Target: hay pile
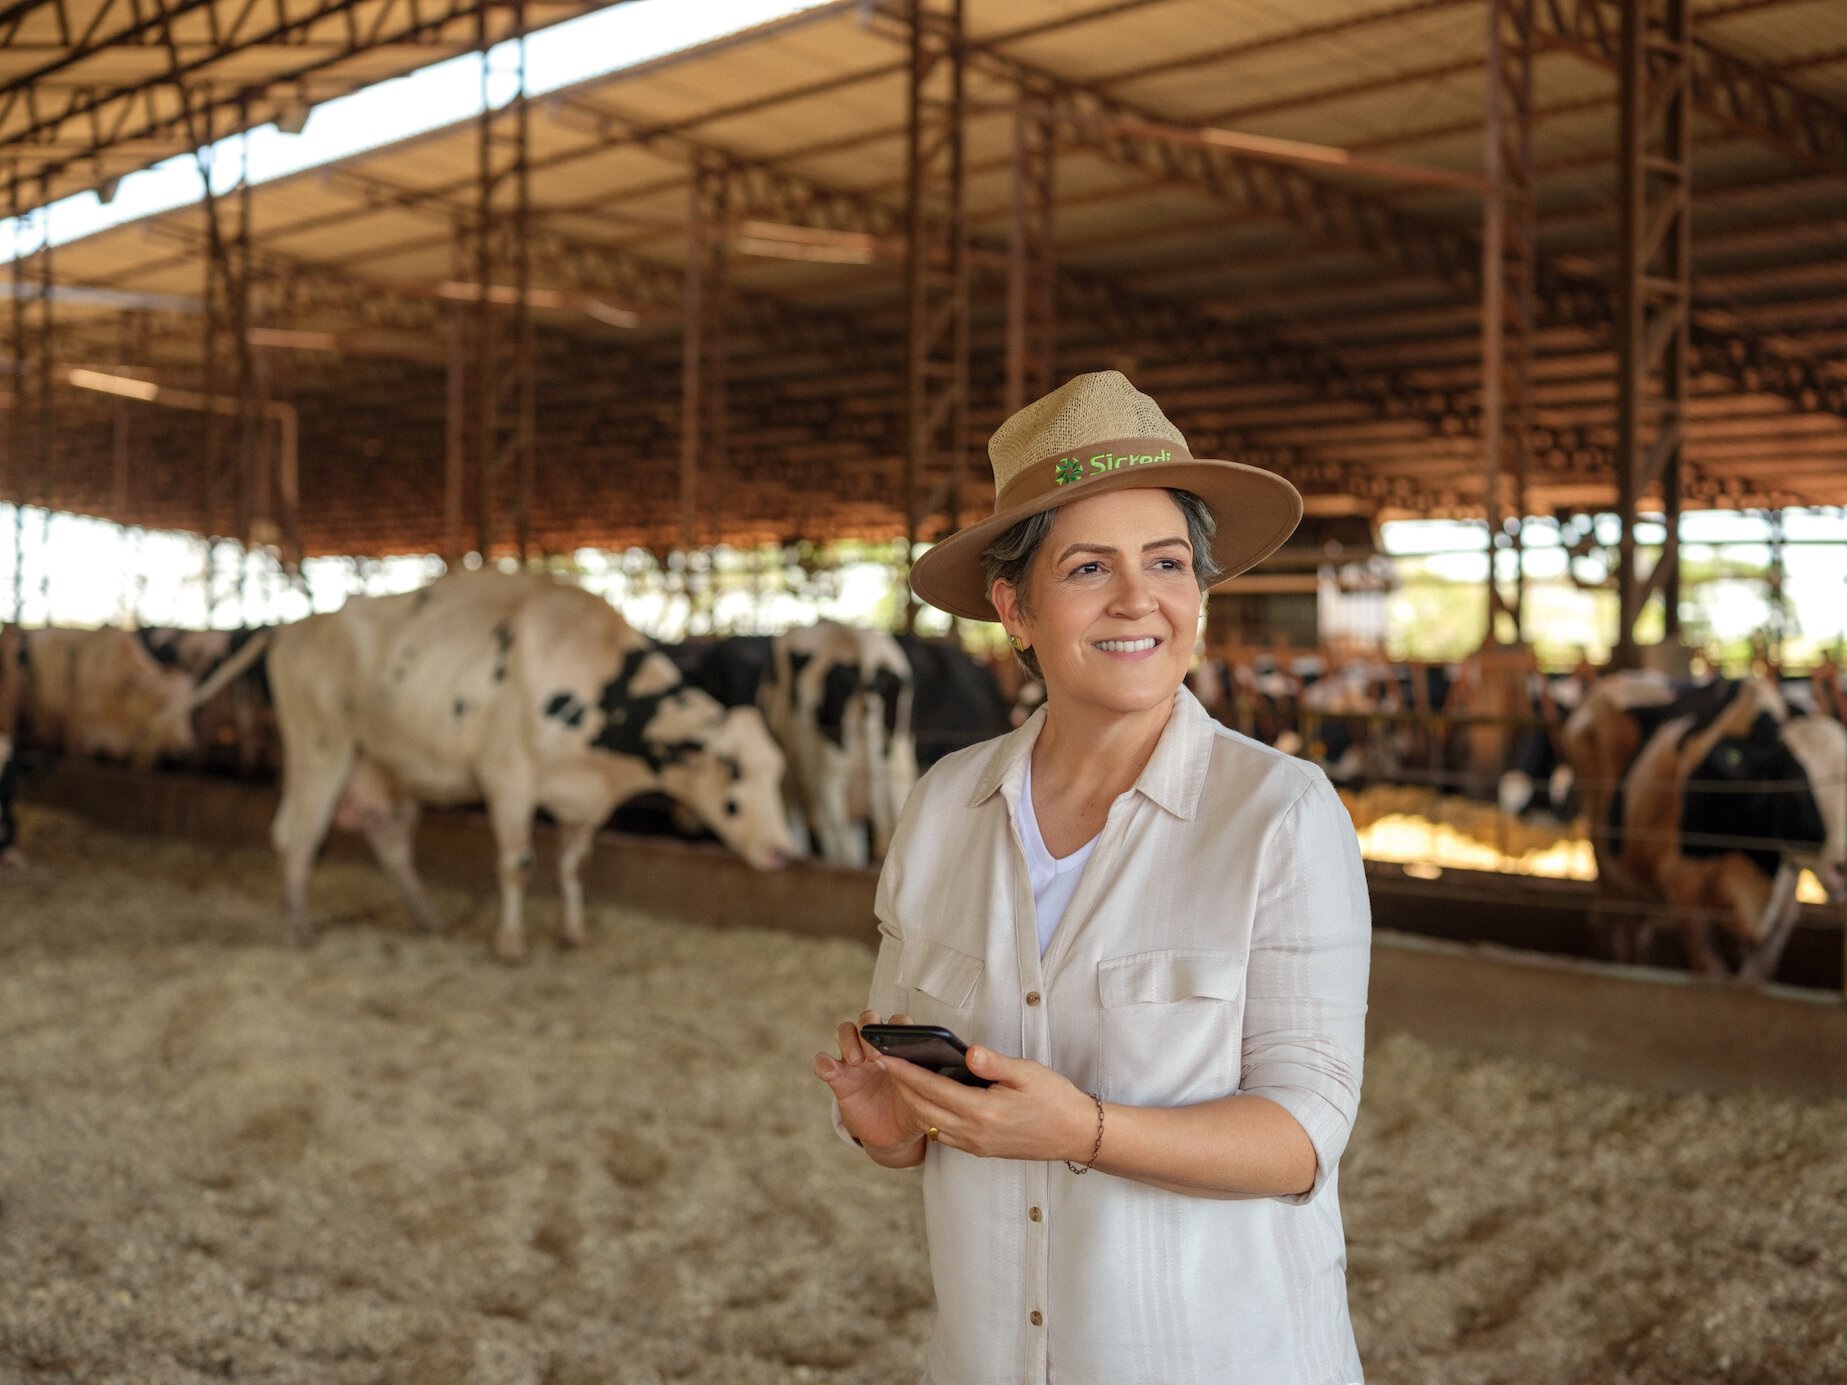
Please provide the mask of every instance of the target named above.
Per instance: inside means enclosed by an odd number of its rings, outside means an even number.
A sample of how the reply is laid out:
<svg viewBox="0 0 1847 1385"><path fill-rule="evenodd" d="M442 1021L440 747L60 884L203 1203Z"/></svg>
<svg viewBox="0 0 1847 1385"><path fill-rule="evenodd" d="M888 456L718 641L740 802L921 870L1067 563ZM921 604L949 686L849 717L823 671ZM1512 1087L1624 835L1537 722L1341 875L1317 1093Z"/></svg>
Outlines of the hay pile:
<svg viewBox="0 0 1847 1385"><path fill-rule="evenodd" d="M456 935L415 937L378 873L358 865L325 865L314 881L323 942L306 954L280 946L269 857L117 837L41 809L22 824L37 869L0 887L0 1382L362 1382L383 1385L899 1382L915 1379L932 1314L914 1180L878 1171L832 1138L809 1055L862 997L870 956L861 946L752 931L716 932L609 910L592 911L593 947L508 970L488 960L489 902L436 891ZM1373 1385L1419 1382L1817 1382L1847 1379L1847 1106L1816 1106L1762 1097L1662 1097L1582 1084L1538 1067L1464 1058L1399 1038L1374 1045L1363 1117L1343 1171L1356 1325ZM534 937L551 936L555 906L534 903Z"/></svg>

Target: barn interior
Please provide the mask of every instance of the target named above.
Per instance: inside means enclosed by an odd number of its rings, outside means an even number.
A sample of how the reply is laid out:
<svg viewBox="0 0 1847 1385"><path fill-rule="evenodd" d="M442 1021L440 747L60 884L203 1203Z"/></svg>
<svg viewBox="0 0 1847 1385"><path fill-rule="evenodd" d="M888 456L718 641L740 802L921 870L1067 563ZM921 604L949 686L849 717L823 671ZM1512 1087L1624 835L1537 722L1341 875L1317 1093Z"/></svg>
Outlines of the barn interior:
<svg viewBox="0 0 1847 1385"><path fill-rule="evenodd" d="M1278 470L1303 493L1307 515L1290 545L1212 594L1207 645L1312 649L1330 562L1364 589L1391 520L1470 519L1497 556L1480 599L1509 671L1535 631L1521 566L1534 536L1608 550L1616 668L1687 667L1678 632L1679 516L1847 506L1847 8L1831 0L833 0L555 88L528 79L528 45L574 19L676 0L22 0L0 10L0 352L0 503L16 507L10 619L23 607L25 507L232 544L295 572L308 558L436 555L452 566L541 564L582 549L643 551L692 591L713 549L858 541L911 555L993 505L985 439L1012 409L1081 370L1123 369L1206 454ZM814 1133L813 1044L862 1001L876 877L806 861L766 874L706 843L605 833L587 870L593 945L492 967L493 844L478 814L431 813L419 849L450 935L416 935L360 842L335 839L317 875L318 947L279 947L268 782L67 762L20 779L33 867L0 881L0 1281L0 1378L401 1382L889 1381L916 1372L931 1317L913 1190L875 1181ZM1355 1321L1371 1380L1827 1382L1847 1375L1843 911L1806 901L1775 985L1706 985L1685 976L1664 911L1647 966L1609 965L1591 881L1526 874L1558 835L1449 795L1458 863L1384 840L1402 805L1393 786L1347 801L1364 835L1375 932L1364 1113L1345 1170ZM480 112L278 178L249 176L249 132L299 132L338 97L474 54ZM200 167L205 196L73 239L45 235L54 207L174 158ZM534 933L554 922L557 839L538 833ZM724 1013L735 1048L688 1030L689 1001ZM1513 715L1450 719L1504 752ZM1371 727L1442 722L1370 709Z"/></svg>
<svg viewBox="0 0 1847 1385"><path fill-rule="evenodd" d="M1637 514L1847 503L1842 220L1847 208L1847 19L1823 0L1626 6L1604 0L1331 4L1274 13L1204 0L1121 3L825 3L710 43L533 96L525 91L521 36L589 6L538 3L431 11L349 2L269 15L205 4L162 23L96 0L16 10L0 80L0 163L16 213L134 169L273 120L298 129L316 102L442 56L496 44L481 115L267 183L240 178L238 140L218 144L210 197L12 260L12 380L0 498L305 554L538 556L585 546L674 550L848 537L928 542L992 503L983 440L1009 409L1077 371L1121 366L1162 401L1199 452L1277 468L1303 492L1312 526L1372 527L1397 516L1485 518L1499 548L1520 549L1519 514L1571 525L1615 513L1627 554ZM1641 608L1675 586L1674 542L1649 569L1622 562L1618 663L1632 663ZM1504 558L1488 594L1498 639L1520 637L1518 561Z"/></svg>

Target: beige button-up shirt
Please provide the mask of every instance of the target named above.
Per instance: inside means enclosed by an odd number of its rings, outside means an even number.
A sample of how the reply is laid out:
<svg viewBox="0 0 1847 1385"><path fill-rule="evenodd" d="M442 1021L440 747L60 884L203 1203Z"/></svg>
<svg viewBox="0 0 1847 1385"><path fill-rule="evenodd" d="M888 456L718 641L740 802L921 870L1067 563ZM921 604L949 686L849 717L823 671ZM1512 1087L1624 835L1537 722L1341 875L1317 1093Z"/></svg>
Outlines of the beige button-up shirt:
<svg viewBox="0 0 1847 1385"><path fill-rule="evenodd" d="M1098 1172L1075 1178L1063 1164L991 1159L930 1145L922 1171L938 1315L924 1385L1349 1385L1362 1379L1347 1308L1336 1170L1359 1103L1370 930L1369 903L1353 826L1322 771L1221 727L1185 689L1140 780L1113 804L1075 895L1041 958L1031 890L1012 811L1044 712L1010 735L946 757L911 793L881 877L877 905L882 938L868 1004L875 1011L948 1026L966 1040L1043 1063L1109 1102L1176 1107L1240 1092L1265 1095L1291 1112L1310 1136L1319 1162L1313 1189L1298 1198L1217 1199L1171 1192Z"/></svg>

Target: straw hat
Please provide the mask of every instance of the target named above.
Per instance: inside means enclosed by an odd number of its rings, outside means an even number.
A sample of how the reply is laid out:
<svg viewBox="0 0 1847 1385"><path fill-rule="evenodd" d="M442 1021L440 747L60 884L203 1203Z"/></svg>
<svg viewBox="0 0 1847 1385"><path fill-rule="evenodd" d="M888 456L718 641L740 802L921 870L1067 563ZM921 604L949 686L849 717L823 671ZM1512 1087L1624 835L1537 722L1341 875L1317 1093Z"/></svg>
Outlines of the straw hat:
<svg viewBox="0 0 1847 1385"><path fill-rule="evenodd" d="M995 515L966 527L930 548L912 567L910 582L919 598L951 614L986 621L999 619L988 597L982 552L1015 523L1068 502L1114 490L1154 487L1182 489L1200 496L1217 521L1210 552L1227 577L1250 568L1282 545L1303 514L1299 492L1281 475L1241 463L1192 457L1184 437L1149 396L1135 389L1123 374L1113 370L1080 375L1008 418L988 442L996 489Z"/></svg>

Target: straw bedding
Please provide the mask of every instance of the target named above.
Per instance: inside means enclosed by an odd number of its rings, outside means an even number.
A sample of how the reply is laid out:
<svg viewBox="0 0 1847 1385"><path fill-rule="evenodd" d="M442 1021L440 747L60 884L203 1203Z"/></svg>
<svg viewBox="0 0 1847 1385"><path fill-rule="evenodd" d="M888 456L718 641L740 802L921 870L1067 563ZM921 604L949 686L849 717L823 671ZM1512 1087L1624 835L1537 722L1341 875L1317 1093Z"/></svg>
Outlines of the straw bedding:
<svg viewBox="0 0 1847 1385"><path fill-rule="evenodd" d="M833 1139L809 1056L862 997L871 958L864 947L753 930L718 932L608 909L592 910L593 946L507 969L488 960L489 901L437 890L454 934L415 936L380 875L363 865L324 865L314 883L323 940L309 952L282 947L269 857L105 834L47 809L26 809L22 831L34 870L0 879L0 1382L300 1382L402 1385L588 1385L592 1382L900 1382L916 1378L933 1311L914 1179L877 1170ZM1361 1121L1342 1171L1356 1332L1374 1385L1488 1382L1820 1382L1847 1380L1847 1107L1758 1096L1649 1095L1393 1038L1374 1043ZM534 935L550 937L554 906L534 901Z"/></svg>

